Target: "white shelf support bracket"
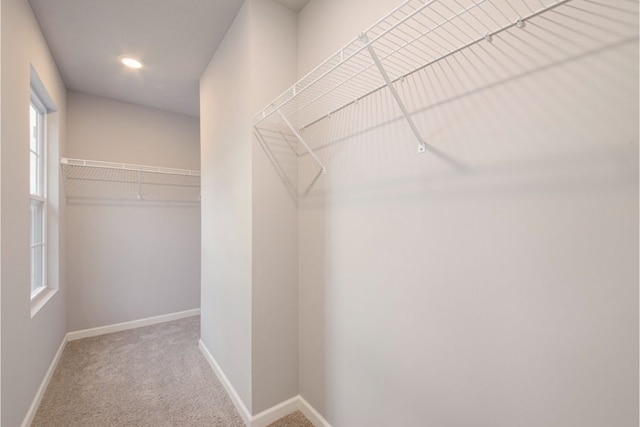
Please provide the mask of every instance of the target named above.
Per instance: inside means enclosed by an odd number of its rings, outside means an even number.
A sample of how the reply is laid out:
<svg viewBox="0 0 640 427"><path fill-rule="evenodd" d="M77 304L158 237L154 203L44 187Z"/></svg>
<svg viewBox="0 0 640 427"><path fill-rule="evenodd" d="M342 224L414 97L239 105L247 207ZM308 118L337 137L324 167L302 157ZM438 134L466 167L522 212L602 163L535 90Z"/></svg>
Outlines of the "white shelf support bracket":
<svg viewBox="0 0 640 427"><path fill-rule="evenodd" d="M375 51L369 42L368 36L364 33L360 35L361 40L367 45L367 49L391 93L415 136L418 140L419 143L418 148L418 153L424 153L427 147L425 142L408 112L404 103L393 85L389 76Z"/></svg>
<svg viewBox="0 0 640 427"><path fill-rule="evenodd" d="M138 175L137 173L138 179L138 192L137 199L139 200L143 200L142 193L142 180L141 171L138 171Z"/></svg>
<svg viewBox="0 0 640 427"><path fill-rule="evenodd" d="M293 134L301 143L312 157L316 163L320 166L321 170L321 174L325 174L326 170L323 164L316 155L310 148L305 141L298 132L291 124L281 111L279 110L280 109L276 110L278 114Z"/></svg>

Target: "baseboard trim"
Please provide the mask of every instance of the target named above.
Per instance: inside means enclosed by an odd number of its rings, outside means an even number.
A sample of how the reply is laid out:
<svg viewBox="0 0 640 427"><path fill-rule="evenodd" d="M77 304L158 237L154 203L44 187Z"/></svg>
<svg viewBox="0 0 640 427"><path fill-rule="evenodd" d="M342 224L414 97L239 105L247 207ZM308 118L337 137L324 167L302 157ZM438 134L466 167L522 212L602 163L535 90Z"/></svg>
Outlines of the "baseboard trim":
<svg viewBox="0 0 640 427"><path fill-rule="evenodd" d="M237 393L235 389L224 373L224 372L215 359L202 340L199 340L199 347L205 358L212 368L214 372L226 390L229 396L244 422L249 427L251 427L251 414Z"/></svg>
<svg viewBox="0 0 640 427"><path fill-rule="evenodd" d="M312 423L316 427L331 427L328 421L303 397L299 395L297 396L299 405L299 409Z"/></svg>
<svg viewBox="0 0 640 427"><path fill-rule="evenodd" d="M272 407L252 417L250 427L265 427L281 418L290 414L299 409L299 396L296 396Z"/></svg>
<svg viewBox="0 0 640 427"><path fill-rule="evenodd" d="M200 315L200 308L151 317L132 321L109 325L93 328L71 332L67 333L67 341L72 341L85 338L98 336L111 333L157 324L194 316Z"/></svg>
<svg viewBox="0 0 640 427"><path fill-rule="evenodd" d="M315 427L332 427L309 402L300 395L295 396L268 409L254 416L251 415L222 369L201 339L199 342L199 347L205 358L223 385L247 427L265 427L277 420L299 409ZM201 309L194 309L181 312L96 328L66 333L41 383L20 427L29 427L33 421L38 408L41 402L47 387L59 362L67 342L89 337L166 322L199 315Z"/></svg>
<svg viewBox="0 0 640 427"><path fill-rule="evenodd" d="M316 427L332 427L307 400L298 395L292 398L274 406L252 417L249 426L252 427L265 427L281 418L286 416L298 410L302 412L309 421Z"/></svg>
<svg viewBox="0 0 640 427"><path fill-rule="evenodd" d="M68 335L65 335L60 345L58 350L53 359L33 400L21 425L21 427L29 427L33 421L48 385L59 362L67 342Z"/></svg>
<svg viewBox="0 0 640 427"><path fill-rule="evenodd" d="M215 359L202 340L199 340L199 347L205 358L210 365L224 387L233 403L247 427L265 427L279 419L292 413L299 409L316 427L332 427L301 395L295 396L268 409L252 416L242 400L220 366Z"/></svg>

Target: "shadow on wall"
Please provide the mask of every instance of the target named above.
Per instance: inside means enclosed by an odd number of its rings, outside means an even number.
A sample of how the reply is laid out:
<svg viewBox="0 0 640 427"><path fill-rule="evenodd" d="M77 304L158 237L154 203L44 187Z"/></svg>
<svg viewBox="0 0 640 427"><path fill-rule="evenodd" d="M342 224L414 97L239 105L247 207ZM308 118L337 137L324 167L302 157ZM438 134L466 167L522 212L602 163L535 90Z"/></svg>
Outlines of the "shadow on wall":
<svg viewBox="0 0 640 427"><path fill-rule="evenodd" d="M530 116L530 122L536 122L530 104L540 92L558 101L558 105L580 97L585 91L594 91L606 80L607 90L600 93L604 97L624 96L625 84L607 81L612 72L620 69L637 70L636 56L633 51L638 42L637 23L629 21L629 16L637 18L637 12L630 11L618 19L607 16L586 20L560 14L527 21L527 28L498 34L489 42L475 44L397 81L394 85L419 129L425 130L425 140L433 151L423 154L440 160L437 165L427 165L434 170L433 179L440 180L445 176L457 179L466 174L483 174L497 166L504 174L509 170L508 161L516 171L532 160L525 155L505 159L502 155L534 137L523 128L520 141L505 141L502 152L496 145L499 141L495 139L488 145L485 140L476 149L495 154L493 163L480 164L476 159L470 164L461 153L460 139L467 144L483 139L483 135L467 134L454 130L478 117L478 111L495 110L495 118L504 107ZM363 145L356 155L362 168L368 167L372 155L390 157L402 161L399 156L414 155L418 142L413 135L407 133L408 127L397 105L385 86L369 96L308 125L294 122L305 141L331 174L343 173L332 161L340 145L353 144ZM254 132L292 198L318 197L320 192L311 190L322 177L322 170L290 129L278 120L267 120L256 126ZM386 146L363 146L377 133L388 134ZM308 160L312 172L300 180L296 162L299 158L303 169ZM498 121L490 124L496 132L510 124ZM610 84L617 85L620 90L611 92ZM585 144L585 156L590 159L589 149ZM617 55L622 49L630 55ZM591 65L593 57L601 59ZM565 115L559 110L558 120Z"/></svg>
<svg viewBox="0 0 640 427"><path fill-rule="evenodd" d="M577 20L561 14L529 21L525 29L495 35L491 43L478 44L445 58L395 83L418 129L425 133L426 141L447 155L448 161L428 153L416 155L417 143L388 89L381 90L309 126L294 122L307 143L326 167L326 176L288 128L272 121L259 124L255 134L299 209L300 331L300 393L334 424L347 425L353 420L335 418L354 400L344 382L371 384L371 378L356 377L355 371L340 371L343 361L336 358L339 353L345 361L361 360L363 365L381 367L385 360L372 362L383 350L358 346L384 340L401 343L387 351L400 353L408 348L387 320L388 315L409 329L425 323L424 318L398 321L405 313L371 312L373 304L358 304L360 291L365 287L368 300L407 297L401 293L373 287L374 279L362 285L362 276L377 269L357 252L369 243L368 256L381 264L393 260L388 271L410 270L391 252L403 250L390 244L388 248L375 239L393 241L394 237L383 234L388 230L367 229L352 218L360 214L376 216L370 223L399 228L398 222L432 214L435 221L450 213L456 216L452 222L471 235L485 237L480 228L489 224L502 233L491 201L504 210L496 215L507 219L514 212L524 212L536 203L517 205L518 201L539 196L562 201L582 194L613 195L637 192L638 172L638 45L637 12L632 13L635 21ZM388 287L413 290L418 301L423 294L400 276ZM458 265L440 274L467 292L457 275ZM432 225L430 236L423 228L415 230L415 240L438 239ZM528 225L517 218L509 225L526 239L531 235L520 231ZM448 355L448 341L428 355L434 359ZM510 275L477 269L486 275L494 274L496 283ZM464 210L486 215L476 222ZM556 271L552 269L547 284L556 284ZM419 348L412 353L417 359L426 353ZM459 232L460 246L470 244ZM536 226L535 212L527 221ZM524 279L520 285L527 292L529 284ZM420 396L401 389L403 396ZM379 324L361 325L374 318ZM453 295L454 304L465 297ZM513 243L503 236L505 247ZM394 300L378 304L393 306ZM486 204L480 207L473 203L479 200ZM407 319L416 314L407 309ZM436 259L441 248L433 249Z"/></svg>

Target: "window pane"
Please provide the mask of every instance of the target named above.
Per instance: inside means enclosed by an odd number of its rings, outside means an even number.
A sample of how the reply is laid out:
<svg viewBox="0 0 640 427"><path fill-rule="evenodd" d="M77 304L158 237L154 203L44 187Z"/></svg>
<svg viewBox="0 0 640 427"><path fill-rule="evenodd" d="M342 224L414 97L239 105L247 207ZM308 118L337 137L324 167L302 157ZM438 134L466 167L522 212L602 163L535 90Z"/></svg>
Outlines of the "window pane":
<svg viewBox="0 0 640 427"><path fill-rule="evenodd" d="M34 176L35 180L35 195L42 197L43 196L42 187L42 179L43 171L42 158L39 154L36 158L36 167Z"/></svg>
<svg viewBox="0 0 640 427"><path fill-rule="evenodd" d="M40 201L36 200L31 200L31 245L40 244L44 243L44 203Z"/></svg>
<svg viewBox="0 0 640 427"><path fill-rule="evenodd" d="M36 242L36 231L37 225L36 227L37 221L37 208L34 204L34 200L31 200L30 213L30 245L33 246Z"/></svg>
<svg viewBox="0 0 640 427"><path fill-rule="evenodd" d="M43 278L44 270L44 246L38 246L36 249L37 273L36 275L38 288L43 287L44 285L44 276Z"/></svg>
<svg viewBox="0 0 640 427"><path fill-rule="evenodd" d="M36 200L31 200L31 245L33 246L31 249L31 291L33 292L44 286L44 262L45 258L44 253L45 249L44 240L45 221L44 210L44 202Z"/></svg>
<svg viewBox="0 0 640 427"><path fill-rule="evenodd" d="M43 182L44 172L44 145L42 127L43 117L43 113L37 109L33 103L30 104L30 188L31 194L44 197L44 186Z"/></svg>
<svg viewBox="0 0 640 427"><path fill-rule="evenodd" d="M44 286L43 274L44 250L44 246L37 246L32 249L32 286L31 290L32 292Z"/></svg>
<svg viewBox="0 0 640 427"><path fill-rule="evenodd" d="M35 254L37 250L37 248L31 248L31 254L30 258L31 268L31 291L33 292L36 288L37 287L36 282L37 284L36 275L36 271Z"/></svg>
<svg viewBox="0 0 640 427"><path fill-rule="evenodd" d="M44 246L37 246L31 249L31 291L33 292L40 288L44 286L43 274L44 250Z"/></svg>
<svg viewBox="0 0 640 427"><path fill-rule="evenodd" d="M30 104L30 149L35 152L39 151L37 142L38 136L38 113L33 104Z"/></svg>
<svg viewBox="0 0 640 427"><path fill-rule="evenodd" d="M30 154L30 194L34 195L38 195L38 184L37 186L38 180L37 171L38 161L37 157L32 151Z"/></svg>

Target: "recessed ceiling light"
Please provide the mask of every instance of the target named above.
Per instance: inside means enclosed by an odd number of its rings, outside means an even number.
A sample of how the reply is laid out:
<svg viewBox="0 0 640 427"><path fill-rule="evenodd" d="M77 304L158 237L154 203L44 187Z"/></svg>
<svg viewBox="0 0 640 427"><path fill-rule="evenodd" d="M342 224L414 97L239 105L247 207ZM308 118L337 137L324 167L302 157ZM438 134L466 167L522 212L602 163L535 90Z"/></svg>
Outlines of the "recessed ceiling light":
<svg viewBox="0 0 640 427"><path fill-rule="evenodd" d="M120 62L124 65L130 68L137 69L139 69L143 67L143 63L139 60L131 57L124 56L120 58Z"/></svg>

